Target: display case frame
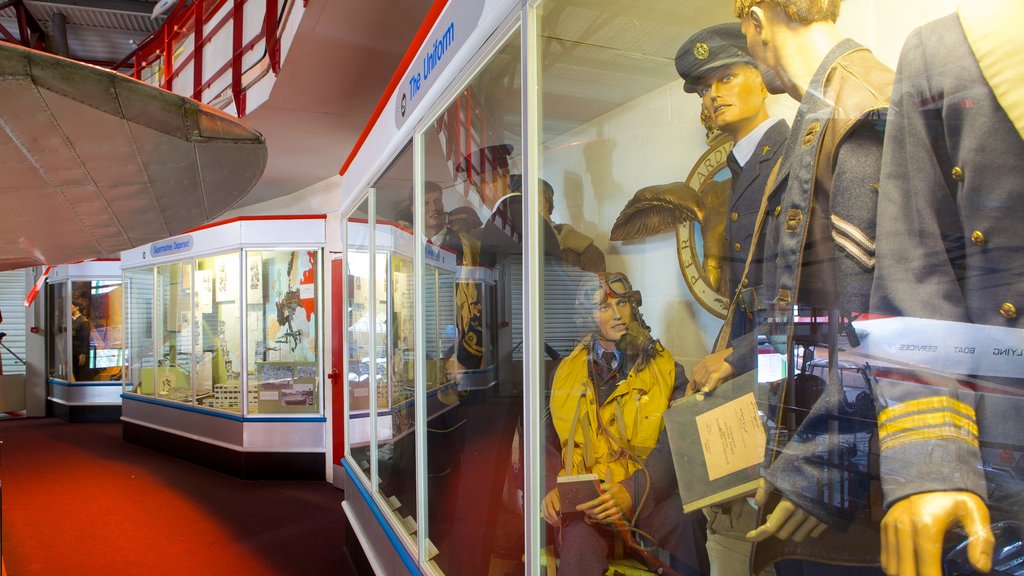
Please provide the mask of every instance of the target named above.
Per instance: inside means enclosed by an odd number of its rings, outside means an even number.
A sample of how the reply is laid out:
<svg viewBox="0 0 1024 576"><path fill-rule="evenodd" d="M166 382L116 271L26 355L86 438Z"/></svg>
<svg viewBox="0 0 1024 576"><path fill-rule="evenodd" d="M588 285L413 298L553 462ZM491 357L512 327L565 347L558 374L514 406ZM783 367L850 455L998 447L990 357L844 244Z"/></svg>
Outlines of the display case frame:
<svg viewBox="0 0 1024 576"><path fill-rule="evenodd" d="M123 362L123 325L120 262L115 259L97 259L84 262L54 267L46 277L47 329L46 360L48 413L68 422L116 422L121 417L121 373ZM72 312L73 302L83 308L78 315ZM80 358L76 358L75 347L84 347ZM83 331L80 339L75 338L79 330Z"/></svg>
<svg viewBox="0 0 1024 576"><path fill-rule="evenodd" d="M518 33L519 2L489 0L485 2L450 2L438 21L425 23L424 28L433 28L436 36L443 41L446 30L457 29L459 47L451 46L445 66L432 68L431 85L421 85L422 94L418 104L402 107L400 91L394 95L396 119L387 109L363 146L363 150L374 149L374 153L353 155L342 171L353 179L342 179L348 201L340 209L345 216L360 202L367 201L374 219L383 217L377 210L373 186L411 141L415 151L423 150L422 132L429 126L427 118L438 111L438 103L454 96L461 84L478 72L485 63L482 54L494 49ZM377 456L375 443L371 446L367 466L362 466L354 456L351 443L353 419L346 405L346 457L334 468L335 483L344 488L349 495L344 504L354 532L377 572L441 573L441 568L430 561L438 552L414 518L426 519L425 494L427 490L426 478L419 474L415 477L416 505L412 516L394 516L395 503L369 487L375 483ZM426 372L422 354L424 333L422 297L415 302L417 353L414 407L415 414L429 414L431 398L426 389ZM423 211L417 200L423 197L423 167L421 152L413 160L413 179L417 201L413 212L417 230L422 228ZM414 429L417 468L425 465L420 456L427 451L427 426L417 424ZM423 248L430 244L417 242L419 249L414 251L414 277L421 278L427 266ZM463 380L457 387L488 389L488 385L476 384L495 377L484 369L483 377ZM488 271L475 271L477 281L493 284L494 280ZM390 158L385 163L372 160L373 155ZM376 427L375 414L371 413L371 429ZM343 243L348 250L349 240L343 234ZM347 384L344 397L351 398ZM420 47L410 46L411 53Z"/></svg>
<svg viewBox="0 0 1024 576"><path fill-rule="evenodd" d="M323 323L325 215L297 215L293 216L241 217L215 223L122 254L122 269L125 277L128 355L123 396L124 439L171 453L246 479L321 479L325 478L326 437ZM167 276L163 287L160 270L182 269L178 276ZM160 371L177 371L182 375L171 380L158 378Z"/></svg>
<svg viewBox="0 0 1024 576"><path fill-rule="evenodd" d="M404 322L377 319L374 324L384 326L387 353L375 361L375 376L378 380L378 404L376 408L377 430L388 440L395 441L412 432L414 394L408 388L404 394L397 389L414 379L406 367L404 380L398 376L392 364L399 362L393 352L400 333L397 325ZM398 266L411 268L415 255L415 246L411 232L399 224L390 222L378 222L371 249L368 223L351 222L347 228L346 259L351 268L357 266L361 256L366 259L371 252L379 254L375 268L382 271L387 279L383 288L388 295L392 294L398 282L394 277ZM369 379L363 382L362 378L370 373L367 365L365 371L361 365L359 370L352 370L348 381L348 387L352 394L348 403L350 446L367 445L370 440L370 406L360 398L369 398ZM438 399L457 392L459 381L439 383L437 377L444 370L435 356L427 379L436 384L427 388L428 404L427 420L437 416L451 407ZM455 253L436 246L427 268L438 275L447 275L453 285L456 270ZM387 319L413 315L413 309L399 310L400 306L393 298L387 298ZM414 367L412 349L399 350L404 365ZM358 346L351 331L346 334L352 347ZM447 316L455 317L454 301ZM433 345L444 348L444 340ZM358 375L360 379L354 380L352 374ZM348 360L350 367L354 358Z"/></svg>

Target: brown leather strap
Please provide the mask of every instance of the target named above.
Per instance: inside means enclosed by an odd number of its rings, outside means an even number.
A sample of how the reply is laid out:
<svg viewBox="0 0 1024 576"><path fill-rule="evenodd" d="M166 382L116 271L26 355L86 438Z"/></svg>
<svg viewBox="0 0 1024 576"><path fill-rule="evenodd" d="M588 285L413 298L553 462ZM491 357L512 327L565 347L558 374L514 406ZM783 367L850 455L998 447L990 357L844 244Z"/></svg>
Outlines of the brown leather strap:
<svg viewBox="0 0 1024 576"><path fill-rule="evenodd" d="M563 449L562 460L562 469L567 472L574 474L580 473L580 471L574 469L575 436L578 428L581 411L581 405L586 403L586 398L585 391L579 395L571 422L566 444ZM584 412L584 465L590 467L588 460L592 459L592 450L588 435L588 428L589 419L588 415Z"/></svg>

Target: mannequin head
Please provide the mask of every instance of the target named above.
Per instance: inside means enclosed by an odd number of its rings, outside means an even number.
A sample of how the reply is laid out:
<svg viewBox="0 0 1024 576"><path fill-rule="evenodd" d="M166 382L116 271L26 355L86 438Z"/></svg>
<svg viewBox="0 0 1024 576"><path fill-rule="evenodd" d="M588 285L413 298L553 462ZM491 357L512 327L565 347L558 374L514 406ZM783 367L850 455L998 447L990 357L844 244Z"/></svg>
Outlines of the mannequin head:
<svg viewBox="0 0 1024 576"><path fill-rule="evenodd" d="M697 31L681 45L676 54L675 61L676 70L684 80L684 91L697 94L702 100L702 123L706 118L713 127L732 136L734 141L740 140L768 118L765 102L768 92L753 59L748 52L746 39L738 22L713 26Z"/></svg>
<svg viewBox="0 0 1024 576"><path fill-rule="evenodd" d="M467 155L456 167L456 172L465 174L470 185L479 195L482 203L489 208L493 208L498 201L510 192L509 175L509 157L512 153L513 147L507 144L501 144L482 147Z"/></svg>
<svg viewBox="0 0 1024 576"><path fill-rule="evenodd" d="M721 131L730 134L734 141L739 141L769 117L765 103L768 92L756 67L750 64L738 63L722 67L707 75L700 82L697 92L714 125Z"/></svg>
<svg viewBox="0 0 1024 576"><path fill-rule="evenodd" d="M734 12L740 20L741 28L750 54L756 61L763 74L772 76L772 82L766 81L772 92L785 92L797 100L801 100L818 66L830 50L843 38L835 24L839 11L839 0L734 0Z"/></svg>
<svg viewBox="0 0 1024 576"><path fill-rule="evenodd" d="M441 186L433 182L428 181L424 183L424 233L426 237L431 237L435 236L445 228L447 221L447 216L443 202L443 194Z"/></svg>
<svg viewBox="0 0 1024 576"><path fill-rule="evenodd" d="M88 304L82 297L73 297L71 303L71 315L72 319L76 319L80 316L84 316L88 317Z"/></svg>
<svg viewBox="0 0 1024 576"><path fill-rule="evenodd" d="M606 350L613 350L616 344L627 332L628 326L632 319L632 313L629 301L625 298L612 296L603 303L594 302L594 320L597 326L596 335L600 346Z"/></svg>
<svg viewBox="0 0 1024 576"><path fill-rule="evenodd" d="M781 10L791 22L799 24L808 24L823 21L835 22L838 18L840 0L734 0L734 15L742 20L750 11L753 7L758 6L764 7L773 6Z"/></svg>
<svg viewBox="0 0 1024 576"><path fill-rule="evenodd" d="M541 214L549 220L553 213L554 201L554 190L551 184L543 178L538 179L542 189L542 197ZM510 191L516 193L521 193L523 187L522 174L515 174L510 177Z"/></svg>
<svg viewBox="0 0 1024 576"><path fill-rule="evenodd" d="M448 214L448 226L459 233L466 234L478 229L482 226L482 222L479 216L474 209L468 206L461 206L451 210Z"/></svg>
<svg viewBox="0 0 1024 576"><path fill-rule="evenodd" d="M614 349L619 340L627 333L631 322L635 321L643 323L639 310L643 300L638 290L634 291L626 274L618 273L603 273L590 276L581 283L577 298L577 304L581 315L581 319L603 349L608 350Z"/></svg>

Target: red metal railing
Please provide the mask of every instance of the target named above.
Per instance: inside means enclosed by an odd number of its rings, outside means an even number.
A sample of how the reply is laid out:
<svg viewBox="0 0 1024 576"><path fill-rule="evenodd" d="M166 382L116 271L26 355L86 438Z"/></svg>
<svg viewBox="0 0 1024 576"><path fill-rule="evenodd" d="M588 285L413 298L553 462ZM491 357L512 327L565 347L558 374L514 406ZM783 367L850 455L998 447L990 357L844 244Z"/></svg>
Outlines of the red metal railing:
<svg viewBox="0 0 1024 576"><path fill-rule="evenodd" d="M43 50L43 40L46 33L25 6L23 0L9 0L0 4L0 11L10 8L14 8L19 34L17 38L1 24L0 27L0 40L38 50Z"/></svg>
<svg viewBox="0 0 1024 576"><path fill-rule="evenodd" d="M264 59L268 60L270 70L276 75L280 69L280 42L279 33L282 28L282 18L290 7L290 0L195 0L190 4L179 1L168 16L163 26L148 37L131 53L112 68L123 69L131 63L133 77L191 97L196 100L209 103L217 99L223 91L218 91L210 97L204 97L208 90L222 83L230 92L238 117L246 114L245 89L259 78L245 79L246 73L259 65ZM230 34L230 47L227 56L214 62L215 69L209 69L211 54L205 53L208 47L220 53L220 46L226 34ZM246 16L260 8L264 9L259 29L246 38ZM249 53L262 46L264 55L246 66L242 63ZM191 89L181 86L182 74L191 66ZM230 74L229 81L225 82L226 74Z"/></svg>

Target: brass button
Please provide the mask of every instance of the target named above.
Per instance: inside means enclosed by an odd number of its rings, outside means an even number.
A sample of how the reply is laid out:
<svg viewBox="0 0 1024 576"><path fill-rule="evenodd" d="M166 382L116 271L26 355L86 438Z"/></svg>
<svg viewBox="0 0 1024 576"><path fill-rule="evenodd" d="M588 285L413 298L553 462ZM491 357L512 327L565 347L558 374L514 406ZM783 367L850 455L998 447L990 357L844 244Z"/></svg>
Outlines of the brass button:
<svg viewBox="0 0 1024 576"><path fill-rule="evenodd" d="M730 217L731 221L735 222L739 219L739 215L737 212L733 211L732 213L731 211Z"/></svg>
<svg viewBox="0 0 1024 576"><path fill-rule="evenodd" d="M951 175L954 180L958 182L964 182L964 172L962 168L958 166L954 166L951 171Z"/></svg>
<svg viewBox="0 0 1024 576"><path fill-rule="evenodd" d="M985 244L986 240L985 235L979 230L974 230L971 235L971 240L975 245L982 246Z"/></svg>
<svg viewBox="0 0 1024 576"><path fill-rule="evenodd" d="M803 136L801 144L802 148L806 148L813 144L816 136L820 128L820 122L814 120L808 127Z"/></svg>
<svg viewBox="0 0 1024 576"><path fill-rule="evenodd" d="M777 217L780 215L781 211L781 205L775 207L773 215L776 217Z"/></svg>
<svg viewBox="0 0 1024 576"><path fill-rule="evenodd" d="M738 253L739 252L742 250L742 247L740 243L735 243L734 246L734 251Z"/></svg>
<svg viewBox="0 0 1024 576"><path fill-rule="evenodd" d="M802 211L798 209L792 208L787 211L787 217L785 227L786 232L790 232L790 233L799 231L803 216Z"/></svg>
<svg viewBox="0 0 1024 576"><path fill-rule="evenodd" d="M1015 305L1009 302L1004 302L1001 306L999 311L1002 316L1008 320L1012 320L1016 319L1018 314Z"/></svg>

